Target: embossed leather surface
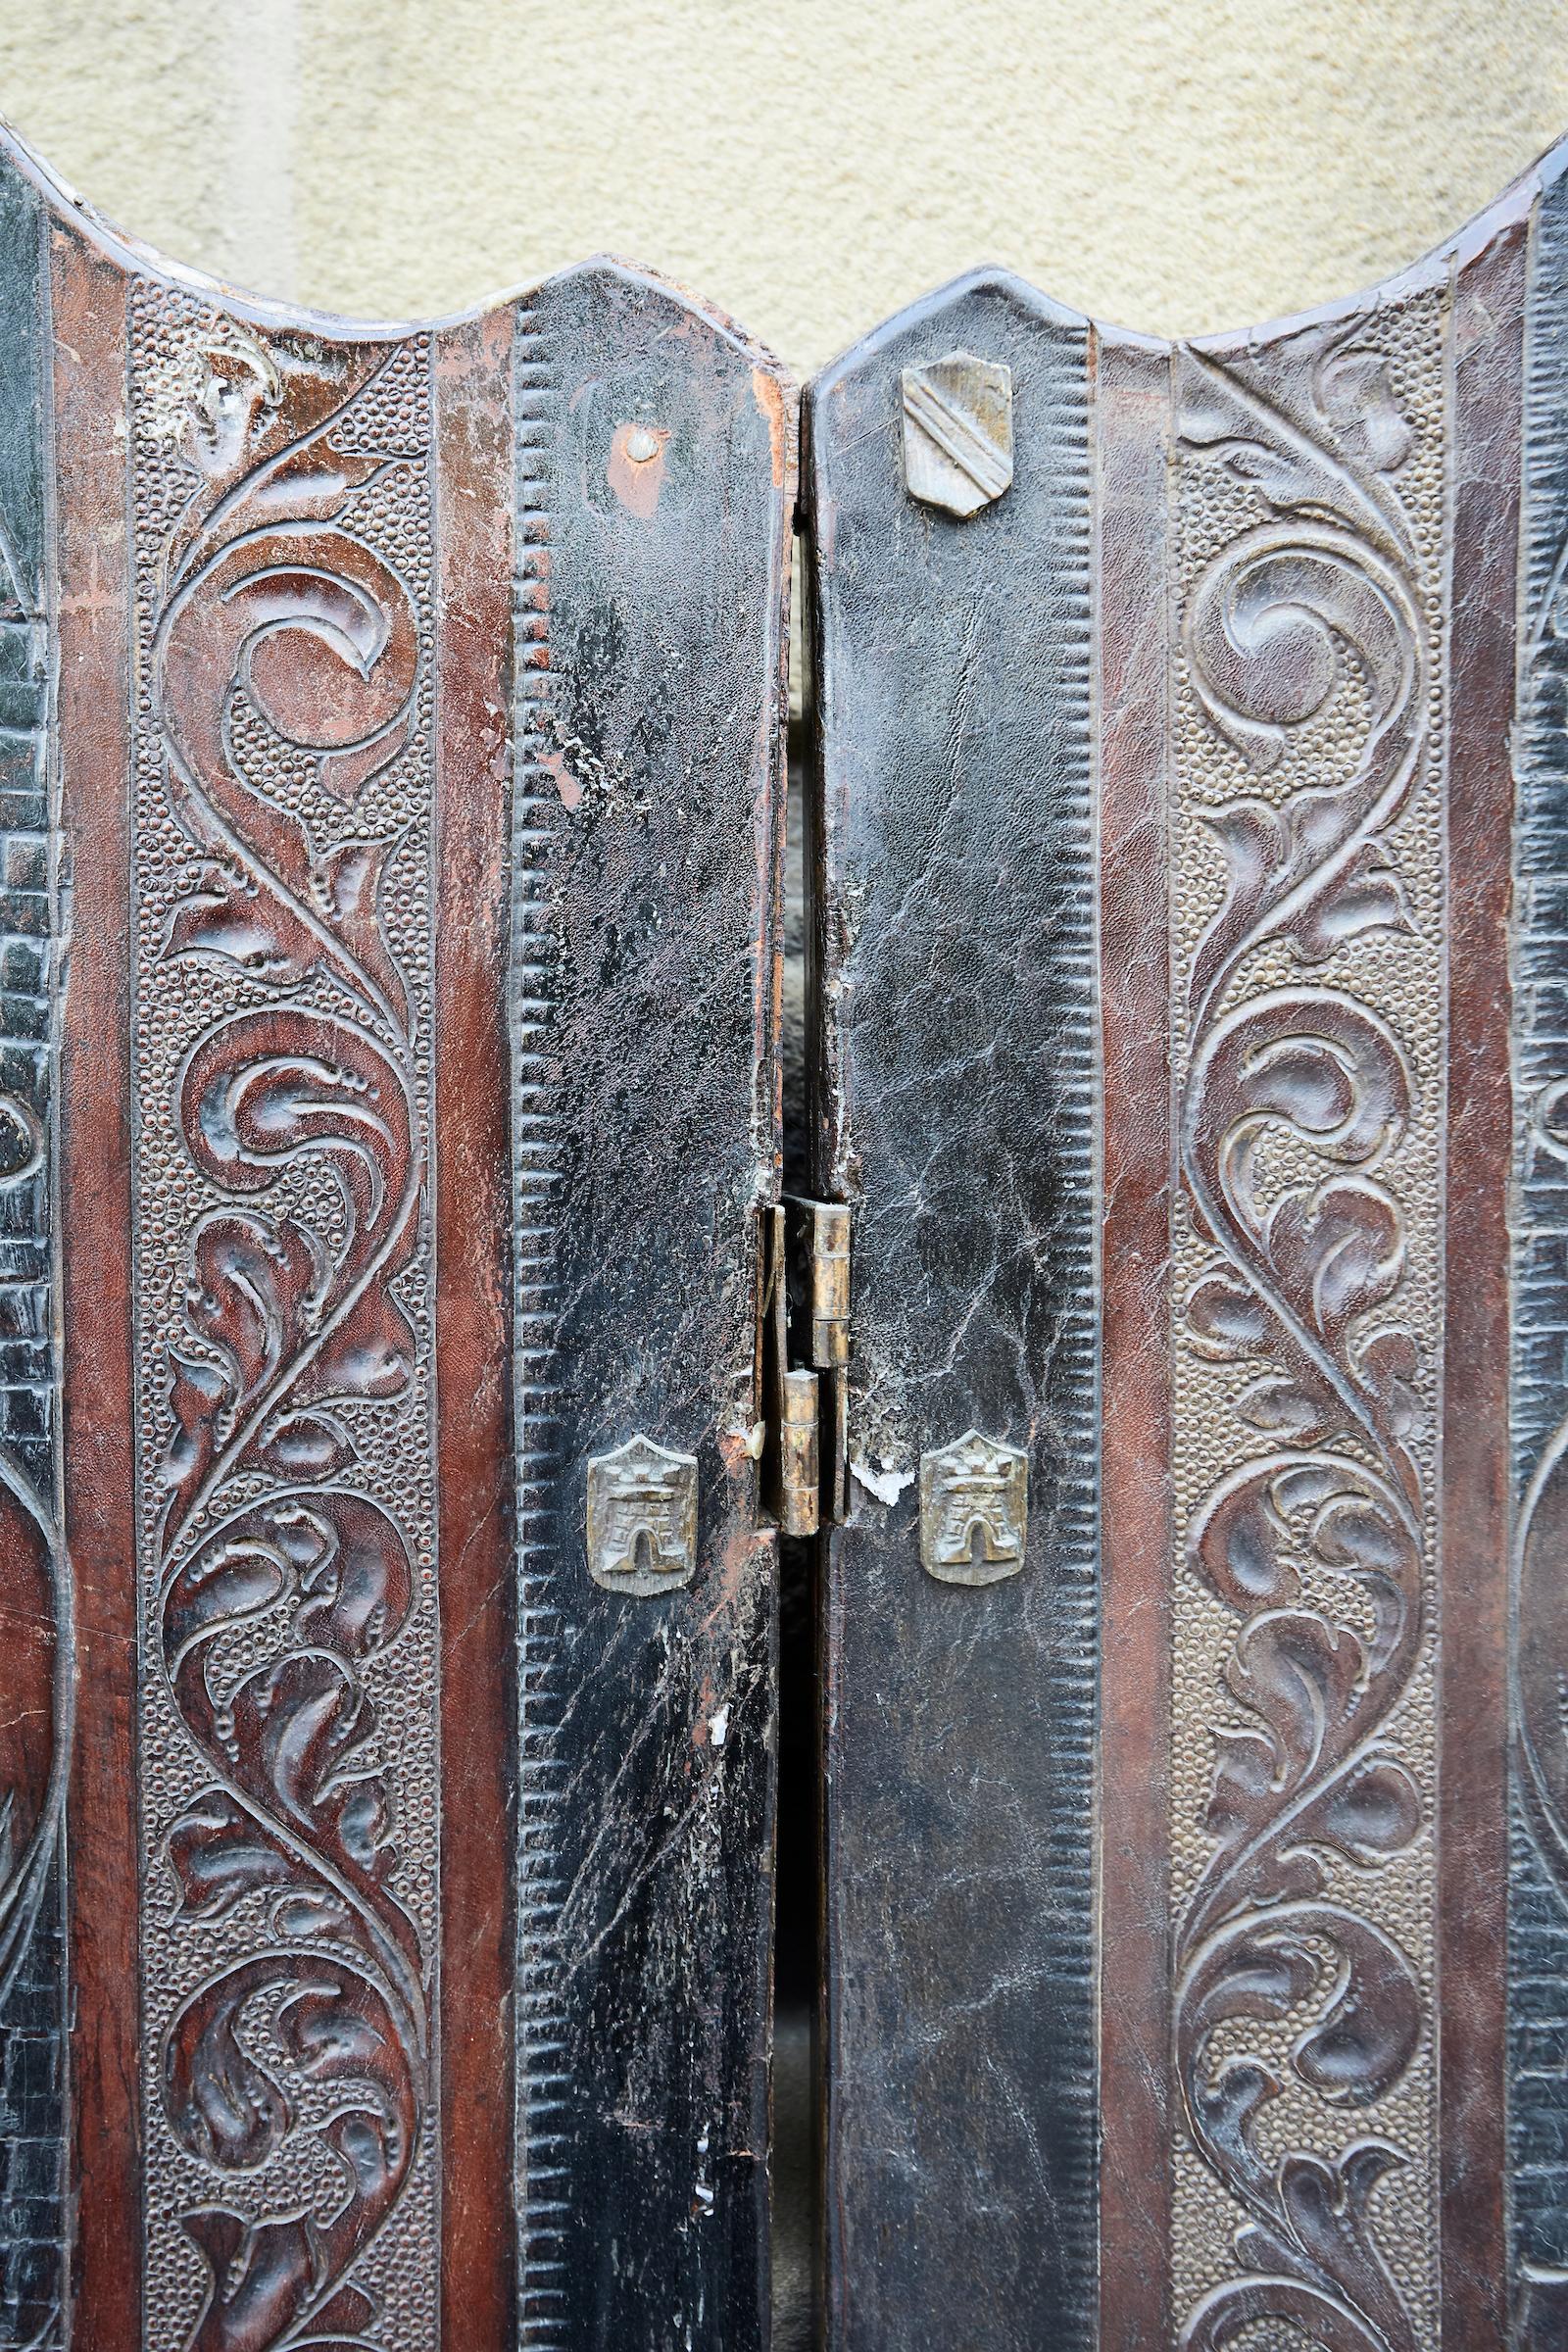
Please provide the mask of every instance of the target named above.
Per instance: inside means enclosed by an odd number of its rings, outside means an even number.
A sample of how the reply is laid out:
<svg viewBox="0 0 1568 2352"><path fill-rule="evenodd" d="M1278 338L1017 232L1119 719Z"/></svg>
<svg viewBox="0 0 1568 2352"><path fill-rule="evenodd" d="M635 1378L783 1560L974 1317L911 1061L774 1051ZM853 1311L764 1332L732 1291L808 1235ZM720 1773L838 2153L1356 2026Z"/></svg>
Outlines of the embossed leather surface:
<svg viewBox="0 0 1568 2352"><path fill-rule="evenodd" d="M818 1104L816 1188L854 1201L849 1523L831 1536L825 1599L827 1914L823 2033L831 2082L824 2188L831 2328L842 2342L929 2348L952 2340L960 2289L965 2342L1006 2342L1016 2314L1048 2307L1082 2338L1092 2325L1094 2176L1091 1819L1096 1661L1096 1415L1088 383L1086 330L1013 280L983 275L885 329L813 385L808 425L820 752L818 1001L828 1063ZM961 524L906 498L899 461L904 371L956 347L1011 368L1014 410L1012 489ZM1029 1455L1023 1572L979 1588L940 1581L920 1568L920 1458L974 1428Z"/></svg>
<svg viewBox="0 0 1568 2352"><path fill-rule="evenodd" d="M792 401L777 368L722 320L628 267L597 263L448 326L362 329L256 307L124 245L9 144L0 150L0 1543L8 1696L0 1738L0 2343L152 2352L761 2344L764 2333L775 1571L757 1497L758 1215L776 1191L775 915ZM697 1464L694 1553L674 1590L597 1586L587 1560L586 1465L638 1438ZM634 1563L650 1523L634 1491L623 1509Z"/></svg>
<svg viewBox="0 0 1568 2352"><path fill-rule="evenodd" d="M760 1221L778 1196L780 749L794 415L780 372L725 321L631 268L600 262L444 326L364 329L255 306L128 245L0 145L0 2345L157 2352L759 2350L765 2341L776 1544L761 1498ZM813 1190L851 1208L847 1511L823 1542L825 2331L833 2350L1546 2352L1568 2340L1568 1749L1564 1749L1565 893L1568 241L1559 155L1442 252L1368 297L1254 333L1171 347L1104 330L982 270L869 335L809 395Z"/></svg>
<svg viewBox="0 0 1568 2352"><path fill-rule="evenodd" d="M839 2349L1323 2345L1357 2352L1561 2343L1568 2321L1561 1568L1563 928L1563 236L1557 158L1443 252L1374 295L1253 334L1169 347L1099 329L995 274L961 280L877 330L808 390L807 495L816 627L818 1189L854 1205L849 1517L824 1545L826 2336ZM976 1573L953 1583L917 1525L920 1481L946 1476ZM1029 1449L1027 1550L1008 1562L997 1462Z"/></svg>

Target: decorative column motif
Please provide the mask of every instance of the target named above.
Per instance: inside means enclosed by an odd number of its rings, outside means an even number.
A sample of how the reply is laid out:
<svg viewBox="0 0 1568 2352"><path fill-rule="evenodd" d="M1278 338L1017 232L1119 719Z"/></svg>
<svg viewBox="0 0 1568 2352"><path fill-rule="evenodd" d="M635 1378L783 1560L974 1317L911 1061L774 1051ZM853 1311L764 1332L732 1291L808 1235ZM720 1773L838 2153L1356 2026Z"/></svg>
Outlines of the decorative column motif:
<svg viewBox="0 0 1568 2352"><path fill-rule="evenodd" d="M1435 1417L1441 1344L1442 1102L1445 1038L1443 757L1444 311L1434 292L1226 355L1178 352L1174 510L1180 634L1174 718L1173 935L1180 1181L1174 1219L1175 1700L1178 1722L1214 1725L1211 1739L1178 1743L1173 1780L1173 2057L1180 2099L1173 2253L1179 2342L1208 2352L1269 2322L1344 2352L1396 2352L1434 2340L1433 1731Z"/></svg>
<svg viewBox="0 0 1568 2352"><path fill-rule="evenodd" d="M385 349L249 330L179 290L143 283L132 288L132 476L139 659L135 739L135 1162L143 1678L141 1742L146 2184L145 2333L148 2347L222 2352L348 2338L389 2352L434 2345L437 2223L433 2018L438 1810L428 1178L431 882L429 383L425 338Z"/></svg>

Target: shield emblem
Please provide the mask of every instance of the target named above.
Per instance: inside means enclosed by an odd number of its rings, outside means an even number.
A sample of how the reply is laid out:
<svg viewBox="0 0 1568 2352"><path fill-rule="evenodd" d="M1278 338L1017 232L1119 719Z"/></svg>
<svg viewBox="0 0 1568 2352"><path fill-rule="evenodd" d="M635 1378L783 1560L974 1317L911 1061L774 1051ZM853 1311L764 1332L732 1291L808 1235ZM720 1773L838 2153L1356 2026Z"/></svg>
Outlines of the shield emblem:
<svg viewBox="0 0 1568 2352"><path fill-rule="evenodd" d="M1102 327L1000 270L979 270L880 325L808 388L809 595L824 691L813 762L824 1188L857 1203L844 1425L857 1503L826 1548L823 1626L830 2023L825 2111L829 2342L959 2340L972 2352L1033 2352L1042 2310L1064 2345L1512 2338L1518 2308L1552 2341L1568 2218L1568 1844L1561 1711L1568 1625L1557 1540L1568 1428L1568 757L1561 721L1568 528L1568 206L1560 152L1436 260L1365 297L1271 329L1170 346ZM986 1432L1038 1431L1025 1560L1023 1459ZM1337 2217L1298 2262L1305 2211ZM895 2228L919 2178L920 2229Z"/></svg>
<svg viewBox="0 0 1568 2352"><path fill-rule="evenodd" d="M590 1571L595 1582L608 1590L645 1596L684 1587L695 1575L697 1532L697 1465L695 1457L668 1451L639 1433L612 1453L590 1461L587 1486L587 1544Z"/></svg>
<svg viewBox="0 0 1568 2352"><path fill-rule="evenodd" d="M1026 1538L1027 1455L1020 1448L989 1439L972 1428L949 1446L923 1453L920 1468L920 1519L921 1558L928 1572L939 1581L975 1586L992 1584L1019 1572L1024 1562Z"/></svg>
<svg viewBox="0 0 1568 2352"><path fill-rule="evenodd" d="M962 517L970 516L1002 496L1012 479L1011 372L1005 364L984 361L961 349L923 366L903 370L903 428L906 480L910 497Z"/></svg>
<svg viewBox="0 0 1568 2352"><path fill-rule="evenodd" d="M1166 346L1098 326L1001 270L979 270L880 327L813 385L807 509L824 695L809 712L818 1200L778 1201L780 761L795 416L782 371L716 314L637 270L601 262L431 328L364 327L241 298L124 242L0 137L0 1608L12 1700L0 1733L0 2309L17 2339L60 2352L73 2310L102 2342L266 2352L319 2338L412 2352L666 2343L758 2352L767 2339L768 2002L778 1529L824 1530L827 2342L1035 2352L1043 2312L1065 2345L1555 2343L1568 2306L1568 1750L1564 1746L1568 1269L1568 179L1560 153L1437 258L1366 297L1262 331Z"/></svg>

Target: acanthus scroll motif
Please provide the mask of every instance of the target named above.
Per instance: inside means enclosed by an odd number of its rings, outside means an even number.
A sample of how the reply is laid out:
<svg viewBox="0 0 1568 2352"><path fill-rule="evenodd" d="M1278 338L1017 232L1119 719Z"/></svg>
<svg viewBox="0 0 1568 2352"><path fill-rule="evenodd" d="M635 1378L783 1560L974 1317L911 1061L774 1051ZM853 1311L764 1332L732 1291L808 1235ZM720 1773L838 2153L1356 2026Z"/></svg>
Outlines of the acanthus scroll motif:
<svg viewBox="0 0 1568 2352"><path fill-rule="evenodd" d="M174 1080L172 1123L208 1201L184 1238L184 1329L162 1348L169 1419L158 1559L164 1671L178 1719L209 1778L165 1835L181 1923L196 1931L244 1922L247 1950L194 1977L162 2047L163 2111L179 2146L234 2188L181 2218L211 2276L188 2352L254 2352L325 2341L370 2344L377 2308L352 2273L397 2208L430 2106L429 1953L400 1890L396 1789L366 1674L407 1631L417 1597L413 1548L365 1434L364 1411L408 1396L417 1336L397 1285L416 1263L424 1192L415 1001L385 922L384 879L401 835L377 821L368 787L408 752L423 657L416 593L352 524L356 497L427 458L417 442L393 455L355 448L355 410L392 362L372 353L324 357L237 335L212 344L183 438L194 485L162 550L152 645L153 699L173 815L204 864L170 915L163 952L218 975L218 1009L189 1045ZM297 805L255 780L235 739L244 722L312 761L315 785L351 817L325 850ZM302 2211L296 2195L270 2208L265 2167L291 2143L309 2138L334 2186ZM259 2173L261 2209L234 2190Z"/></svg>
<svg viewBox="0 0 1568 2352"><path fill-rule="evenodd" d="M1405 1308L1406 1216L1393 1170L1420 1108L1418 1077L1396 1026L1357 987L1360 943L1412 930L1407 888L1389 837L1420 782L1430 724L1422 556L1393 477L1414 446L1382 355L1344 331L1319 341L1300 409L1278 403L1244 369L1184 352L1178 432L1192 461L1250 487L1250 517L1197 572L1181 622L1191 693L1212 737L1250 764L1259 788L1198 809L1224 854L1224 897L1193 948L1187 982L1188 1058L1180 1104L1181 1174L1204 1266L1180 1302L1178 1334L1197 1360L1247 1371L1226 1408L1264 1449L1213 1482L1188 1521L1185 1568L1238 1621L1223 1679L1242 1721L1222 1732L1204 1819L1209 1850L1177 1921L1172 2046L1193 2146L1240 2211L1236 2277L1222 2278L1186 2312L1180 2341L1194 2352L1217 2352L1272 2321L1337 2352L1416 2352L1417 2327L1380 2242L1377 2188L1405 2153L1376 2132L1276 2156L1281 2035L1296 2085L1332 2117L1372 2106L1401 2082L1420 2049L1425 2024L1417 1967L1357 1890L1413 1847L1423 1829L1422 1793L1398 1751L1395 1721L1423 1652L1425 1364ZM1296 775L1299 733L1332 714L1314 759Z"/></svg>

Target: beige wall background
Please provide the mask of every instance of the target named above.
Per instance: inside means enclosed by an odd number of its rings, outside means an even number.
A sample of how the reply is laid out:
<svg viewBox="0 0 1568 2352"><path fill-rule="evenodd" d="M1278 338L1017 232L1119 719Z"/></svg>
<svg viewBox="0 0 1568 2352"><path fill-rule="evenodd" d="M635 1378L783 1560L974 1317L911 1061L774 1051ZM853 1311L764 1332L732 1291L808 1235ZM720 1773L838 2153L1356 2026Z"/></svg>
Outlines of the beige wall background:
<svg viewBox="0 0 1568 2352"><path fill-rule="evenodd" d="M447 313L602 248L662 269L732 312L804 373L916 293L981 260L1005 261L1059 298L1125 324L1175 333L1260 319L1358 286L1419 257L1568 129L1568 0L4 0L0 10L0 110L78 191L130 232L252 291L368 318Z"/></svg>

